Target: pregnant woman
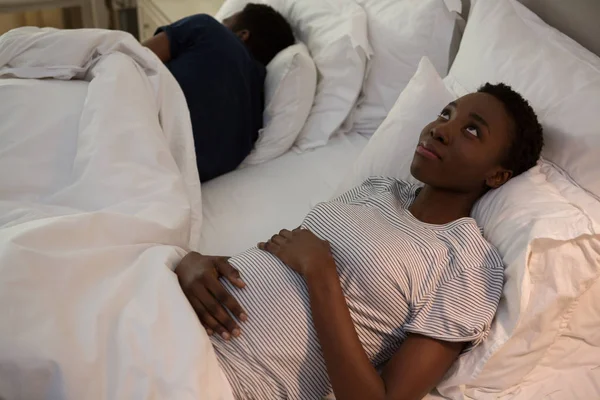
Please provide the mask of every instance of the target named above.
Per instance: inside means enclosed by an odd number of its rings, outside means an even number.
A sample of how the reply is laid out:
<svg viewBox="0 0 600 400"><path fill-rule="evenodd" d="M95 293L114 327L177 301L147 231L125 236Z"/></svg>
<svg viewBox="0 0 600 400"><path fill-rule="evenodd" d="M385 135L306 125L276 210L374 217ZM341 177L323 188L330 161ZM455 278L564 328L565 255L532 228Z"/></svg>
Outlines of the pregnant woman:
<svg viewBox="0 0 600 400"><path fill-rule="evenodd" d="M531 106L507 85L488 85L449 104L432 123L423 128L411 167L411 174L425 185L419 186L388 178L372 178L335 200L316 205L297 230L283 230L266 242L230 259L189 253L175 269L185 294L209 333L221 366L232 387L236 399L320 399L333 389L337 400L420 399L437 384L460 354L481 343L488 333L503 289L503 262L496 249L483 238L481 231L469 214L480 197L535 165L543 145L542 129Z"/></svg>

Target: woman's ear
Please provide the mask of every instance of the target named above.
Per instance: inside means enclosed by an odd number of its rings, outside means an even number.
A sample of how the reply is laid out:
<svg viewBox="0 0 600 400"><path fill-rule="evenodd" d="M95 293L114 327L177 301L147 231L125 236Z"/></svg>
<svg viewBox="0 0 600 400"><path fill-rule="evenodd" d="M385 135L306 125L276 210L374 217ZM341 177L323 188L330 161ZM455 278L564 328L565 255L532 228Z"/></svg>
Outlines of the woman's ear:
<svg viewBox="0 0 600 400"><path fill-rule="evenodd" d="M492 189L496 189L500 187L513 177L513 173L512 171L500 168L498 169L485 180L486 186Z"/></svg>

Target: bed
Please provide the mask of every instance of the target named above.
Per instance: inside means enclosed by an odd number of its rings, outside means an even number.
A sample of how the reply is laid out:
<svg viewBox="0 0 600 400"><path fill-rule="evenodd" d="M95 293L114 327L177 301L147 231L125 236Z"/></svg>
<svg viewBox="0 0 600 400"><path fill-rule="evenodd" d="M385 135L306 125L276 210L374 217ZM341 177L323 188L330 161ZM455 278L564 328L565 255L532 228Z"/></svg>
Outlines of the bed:
<svg viewBox="0 0 600 400"><path fill-rule="evenodd" d="M297 227L309 210L319 202L325 201L332 197L341 181L356 158L368 142L368 138L354 132L334 136L327 146L309 152L299 153L291 151L270 162L237 170L231 173L203 184L203 223L199 248L204 254L227 255L236 254L270 237L284 227L291 228Z"/></svg>
<svg viewBox="0 0 600 400"><path fill-rule="evenodd" d="M327 200L334 194L336 184L332 179L338 179L337 185L348 172L340 169L351 168L356 148L365 146L367 142L354 132L346 136L335 137L328 146L300 155L291 152L270 163L237 171L203 186L204 220L200 249L208 254L229 255L265 240L280 229L296 226L312 205L319 201ZM600 398L598 364L600 354L598 338L589 338L588 344L577 333L560 335L541 361L527 373L525 379L504 391L498 391L493 385L468 387L444 396L434 392L426 398L432 400L451 399L546 399L585 399ZM600 15L599 2L582 0L568 3L557 1L521 1L556 28L567 33L596 54L600 54L598 25L592 15ZM589 306L600 291L600 283L595 282L578 301L582 308L574 309L580 332L584 331L585 321L597 320L599 308ZM330 152L340 148L340 139L353 141L352 150L344 159L330 156ZM463 17L467 20L472 1L463 3ZM597 219L600 215L590 207L589 212ZM313 168L321 164L318 172ZM339 167L340 174L334 174Z"/></svg>
<svg viewBox="0 0 600 400"><path fill-rule="evenodd" d="M76 51L86 41L75 38L77 46L39 46L34 48L63 60L71 56L71 62L51 71L56 79L0 79L0 96L12 99L0 104L0 238L0 398L15 399L133 399L160 398L183 399L231 399L231 390L221 373L205 333L183 294L172 270L187 250L196 249L206 254L231 255L256 244L282 228L296 227L312 206L331 197L370 140L354 130L336 133L325 146L300 153L292 150L267 163L244 167L200 186L194 168L189 121L181 94L163 68L127 37L103 33L93 37L95 51ZM572 310L571 326L545 354L543 359L519 383L500 393L490 384L465 387L443 396L432 392L428 399L600 399L598 363L600 344L597 336L585 338L574 333L591 329L600 316L597 301L600 285L597 281L580 296ZM597 49L597 1L577 0L566 11L561 0L525 2L557 27L564 29L591 49ZM25 69L30 78L46 78L44 67L36 61ZM99 63L89 63L87 57L116 53Z"/></svg>

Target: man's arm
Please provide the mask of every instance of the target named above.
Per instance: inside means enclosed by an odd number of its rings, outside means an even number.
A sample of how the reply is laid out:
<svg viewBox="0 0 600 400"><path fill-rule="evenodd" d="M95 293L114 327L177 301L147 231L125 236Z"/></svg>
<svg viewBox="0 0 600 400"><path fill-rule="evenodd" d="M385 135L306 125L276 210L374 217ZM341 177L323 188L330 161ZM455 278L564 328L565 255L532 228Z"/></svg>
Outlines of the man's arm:
<svg viewBox="0 0 600 400"><path fill-rule="evenodd" d="M152 51L165 63L177 58L182 52L187 50L195 45L199 39L203 38L215 30L219 31L224 29L220 23L212 17L204 14L197 14L182 19L164 27L160 28L160 32L142 44L147 47Z"/></svg>
<svg viewBox="0 0 600 400"><path fill-rule="evenodd" d="M160 60L164 63L171 61L171 53L169 39L165 32L161 32L144 42L143 45L148 48L158 56Z"/></svg>

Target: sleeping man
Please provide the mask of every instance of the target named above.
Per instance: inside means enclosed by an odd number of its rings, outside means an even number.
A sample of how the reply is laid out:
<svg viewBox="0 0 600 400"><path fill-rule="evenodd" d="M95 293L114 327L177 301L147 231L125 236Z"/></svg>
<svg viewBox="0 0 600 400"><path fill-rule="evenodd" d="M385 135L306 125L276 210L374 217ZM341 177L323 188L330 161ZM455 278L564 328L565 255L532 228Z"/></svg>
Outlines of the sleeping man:
<svg viewBox="0 0 600 400"><path fill-rule="evenodd" d="M158 29L156 36L143 44L151 50L164 62L178 82L184 93L191 117L198 168L201 181L206 181L235 169L252 150L263 122L265 67L278 52L293 44L295 40L290 25L282 16L269 6L258 4L248 4L242 11L224 20L223 25L210 16L201 14L188 17L172 24Z"/></svg>
<svg viewBox="0 0 600 400"><path fill-rule="evenodd" d="M175 270L184 293L209 334L222 369L231 384L236 399L319 399L333 389L337 400L419 400L437 384L461 353L469 351L486 339L503 290L504 269L502 257L486 239L470 214L475 203L486 193L536 165L543 145L542 129L531 106L507 85L488 85L449 104L421 131L410 171L423 185L415 185L389 178L371 178L335 200L318 204L295 231L283 230L265 242L229 259L190 252Z"/></svg>

